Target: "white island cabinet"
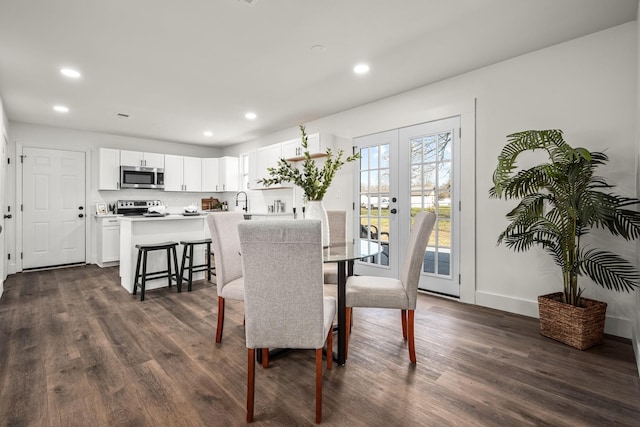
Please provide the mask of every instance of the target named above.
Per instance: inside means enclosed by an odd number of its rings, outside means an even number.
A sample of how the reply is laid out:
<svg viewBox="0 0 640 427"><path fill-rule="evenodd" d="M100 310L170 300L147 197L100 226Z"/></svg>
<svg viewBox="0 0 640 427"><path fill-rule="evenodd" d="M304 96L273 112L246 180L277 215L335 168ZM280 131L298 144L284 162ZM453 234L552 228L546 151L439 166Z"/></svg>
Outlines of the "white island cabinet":
<svg viewBox="0 0 640 427"><path fill-rule="evenodd" d="M194 216L171 215L163 217L120 217L120 270L121 284L129 293L133 292L137 256L138 252L134 245L140 244L161 243L173 241L177 243L183 240L197 240L209 237L209 231L205 221L206 215ZM166 270L166 251L153 251L148 253L147 272ZM146 290L169 286L166 278L165 278L146 281ZM194 265L204 264L205 260L204 252L207 245L199 245L197 252L194 252ZM177 252L179 268L182 255L182 245L177 245ZM204 272L194 273L194 280L200 280L204 278Z"/></svg>

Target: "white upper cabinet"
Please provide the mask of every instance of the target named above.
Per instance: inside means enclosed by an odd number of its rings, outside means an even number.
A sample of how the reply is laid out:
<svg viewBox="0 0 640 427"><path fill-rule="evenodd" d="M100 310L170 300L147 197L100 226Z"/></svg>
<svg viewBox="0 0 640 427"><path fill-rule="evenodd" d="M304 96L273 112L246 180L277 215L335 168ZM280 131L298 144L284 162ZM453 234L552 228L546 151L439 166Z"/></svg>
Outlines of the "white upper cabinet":
<svg viewBox="0 0 640 427"><path fill-rule="evenodd" d="M219 158L202 158L202 181L201 183L202 191L211 192L222 191L218 189L220 182L219 174L220 175Z"/></svg>
<svg viewBox="0 0 640 427"><path fill-rule="evenodd" d="M239 158L237 157L226 156L219 159L219 186L221 186L222 191L239 191L240 187L239 164Z"/></svg>
<svg viewBox="0 0 640 427"><path fill-rule="evenodd" d="M184 191L194 191L198 192L201 191L202 179L201 173L202 169L202 165L201 158L189 157L184 156L183 159L183 179Z"/></svg>
<svg viewBox="0 0 640 427"><path fill-rule="evenodd" d="M322 157L326 155L327 148L332 148L332 142L327 138L321 138L320 133L315 133L307 135L307 148L312 158ZM282 157L290 161L299 161L304 160L304 149L302 146L302 142L301 138L296 138L282 143Z"/></svg>
<svg viewBox="0 0 640 427"><path fill-rule="evenodd" d="M167 191L183 191L183 156L170 155L165 155L164 190Z"/></svg>
<svg viewBox="0 0 640 427"><path fill-rule="evenodd" d="M270 177L267 169L271 167L276 168L280 158L282 158L282 144L273 144L259 149L254 152L255 154L249 156L249 185L250 189L281 188L291 186L288 184L282 184L266 187L263 185L256 182L259 180Z"/></svg>
<svg viewBox="0 0 640 427"><path fill-rule="evenodd" d="M119 190L120 168L120 150L116 149L100 148L98 153L99 161L99 167L98 190Z"/></svg>
<svg viewBox="0 0 640 427"><path fill-rule="evenodd" d="M171 155L164 155L164 170L165 191L193 191L197 192L202 191L202 162L200 158Z"/></svg>
<svg viewBox="0 0 640 427"><path fill-rule="evenodd" d="M218 192L229 191L238 191L240 186L239 161L237 157L226 156L219 158L208 158L202 159L202 191Z"/></svg>
<svg viewBox="0 0 640 427"><path fill-rule="evenodd" d="M123 166L130 166L164 168L165 166L165 155L158 153L151 153L134 151L124 150L120 150L120 164Z"/></svg>

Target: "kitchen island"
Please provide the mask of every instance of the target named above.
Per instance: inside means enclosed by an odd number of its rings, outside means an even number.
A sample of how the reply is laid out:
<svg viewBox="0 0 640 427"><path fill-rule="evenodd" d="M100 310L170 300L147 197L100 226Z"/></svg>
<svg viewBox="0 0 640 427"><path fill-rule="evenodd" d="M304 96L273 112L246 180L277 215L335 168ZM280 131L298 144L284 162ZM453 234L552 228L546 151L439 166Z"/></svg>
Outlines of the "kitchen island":
<svg viewBox="0 0 640 427"><path fill-rule="evenodd" d="M173 241L178 243L183 240L197 240L211 237L205 221L206 215L188 216L178 214L160 217L126 216L118 218L120 223L120 270L121 284L129 293L133 293L133 288L138 250L134 247L139 244L159 243ZM147 266L147 272L166 270L166 254L163 250L148 253ZM146 282L146 290L158 288L167 286L167 278L162 279L150 280ZM203 264L205 260L204 249L194 254L194 265ZM182 262L182 245L177 245L178 265ZM194 280L204 279L204 272L194 273Z"/></svg>

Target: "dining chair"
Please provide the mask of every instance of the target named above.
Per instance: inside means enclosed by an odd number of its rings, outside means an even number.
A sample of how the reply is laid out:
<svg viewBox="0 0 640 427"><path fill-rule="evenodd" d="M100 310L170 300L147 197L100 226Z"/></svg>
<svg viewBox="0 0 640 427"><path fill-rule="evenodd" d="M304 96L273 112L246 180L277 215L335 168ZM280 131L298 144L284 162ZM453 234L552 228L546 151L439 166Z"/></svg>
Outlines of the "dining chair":
<svg viewBox="0 0 640 427"><path fill-rule="evenodd" d="M216 333L216 342L220 343L222 339L224 321L225 299L244 301L244 286L238 229L238 224L244 221L244 213L233 211L209 213L206 218L212 241L216 274L216 283L218 299L218 313Z"/></svg>
<svg viewBox="0 0 640 427"><path fill-rule="evenodd" d="M427 244L435 223L436 217L435 213L421 212L416 215L409 237L403 258L399 279L393 278L370 276L351 276L347 278L345 303L346 307L346 324L351 326L352 307L368 307L401 309L402 330L404 339L408 341L410 362L416 364L414 332L414 319L417 297L418 284L422 265ZM346 350L348 355L349 334L347 334Z"/></svg>
<svg viewBox="0 0 640 427"><path fill-rule="evenodd" d="M316 422L320 423L322 415L322 367L323 345L327 341L327 370L332 368L332 330L336 307L336 298L323 296L323 279L322 266L323 260L321 226L319 220L264 220L243 222L238 228L241 244L245 291L245 333L248 352L247 422L253 421L255 381L255 350L270 348L315 349L316 361Z"/></svg>
<svg viewBox="0 0 640 427"><path fill-rule="evenodd" d="M346 243L346 211L340 210L327 210L327 214L329 227L329 232L330 246L342 244ZM338 276L337 267L337 263L328 263L323 266L324 278L324 284L337 284Z"/></svg>

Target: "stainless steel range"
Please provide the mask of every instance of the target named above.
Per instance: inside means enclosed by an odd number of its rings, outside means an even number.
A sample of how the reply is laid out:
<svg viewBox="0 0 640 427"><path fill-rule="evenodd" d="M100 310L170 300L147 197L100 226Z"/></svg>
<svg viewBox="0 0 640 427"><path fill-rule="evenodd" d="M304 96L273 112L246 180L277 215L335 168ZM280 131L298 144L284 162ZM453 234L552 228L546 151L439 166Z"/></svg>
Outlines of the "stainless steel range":
<svg viewBox="0 0 640 427"><path fill-rule="evenodd" d="M159 200L118 200L116 204L116 214L121 214L127 216L140 216L148 213L148 208L156 206L163 206L162 202Z"/></svg>

